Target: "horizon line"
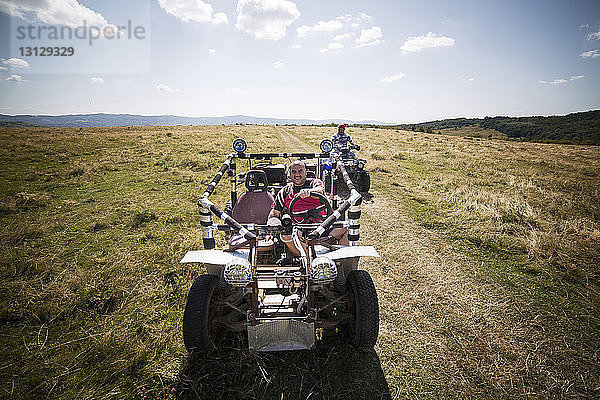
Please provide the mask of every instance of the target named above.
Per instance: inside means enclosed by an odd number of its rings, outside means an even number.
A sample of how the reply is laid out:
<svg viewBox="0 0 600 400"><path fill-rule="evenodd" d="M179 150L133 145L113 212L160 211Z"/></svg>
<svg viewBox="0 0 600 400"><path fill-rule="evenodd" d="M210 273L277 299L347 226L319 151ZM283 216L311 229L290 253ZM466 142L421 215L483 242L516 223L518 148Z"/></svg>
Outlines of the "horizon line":
<svg viewBox="0 0 600 400"><path fill-rule="evenodd" d="M586 110L573 111L559 114L538 114L516 115L503 114L479 116L456 116L424 120L417 122L397 122L379 121L375 119L364 119L356 120L348 118L336 118L274 117L257 116L244 114L235 114L216 116L194 116L171 114L134 114L125 112L121 113L105 112L89 112L62 114L10 114L0 113L0 116L17 117L62 117L92 115L108 115L115 116L124 115L144 117L171 117L195 119L212 118L244 117L262 119L285 120L302 120L319 122L328 121L336 121L340 123L347 121L350 123L359 123L374 122L384 125L395 125L418 124L447 120L460 119L479 119L501 117L519 118L538 117L566 116L572 114L600 111L600 109L590 109Z"/></svg>

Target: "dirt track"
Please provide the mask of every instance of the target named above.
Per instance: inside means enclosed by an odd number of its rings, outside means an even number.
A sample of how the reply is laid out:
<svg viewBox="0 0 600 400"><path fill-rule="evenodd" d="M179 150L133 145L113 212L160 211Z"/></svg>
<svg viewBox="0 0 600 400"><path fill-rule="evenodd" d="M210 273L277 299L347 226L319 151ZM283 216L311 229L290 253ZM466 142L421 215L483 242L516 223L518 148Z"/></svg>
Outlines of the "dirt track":
<svg viewBox="0 0 600 400"><path fill-rule="evenodd" d="M286 152L311 151L315 151L309 144L305 142L295 135L291 128L284 127L278 126L276 128L277 132L281 139L283 145L282 150Z"/></svg>

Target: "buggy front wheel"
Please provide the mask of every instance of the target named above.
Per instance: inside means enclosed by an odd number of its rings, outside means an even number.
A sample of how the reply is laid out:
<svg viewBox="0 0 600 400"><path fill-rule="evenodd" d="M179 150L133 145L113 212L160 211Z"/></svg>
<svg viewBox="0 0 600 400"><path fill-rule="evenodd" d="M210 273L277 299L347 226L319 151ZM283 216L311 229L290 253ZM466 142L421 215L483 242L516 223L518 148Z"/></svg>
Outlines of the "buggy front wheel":
<svg viewBox="0 0 600 400"><path fill-rule="evenodd" d="M368 193L370 189L371 184L370 183L370 175L368 171L362 171L360 179L360 191L364 193Z"/></svg>
<svg viewBox="0 0 600 400"><path fill-rule="evenodd" d="M353 300L350 305L350 310L355 318L350 322L348 331L351 342L355 347L362 349L372 349L375 345L378 337L379 325L379 311L377 293L372 279L367 271L361 270L355 270L350 272L348 279L348 284L349 288L352 292Z"/></svg>
<svg viewBox="0 0 600 400"><path fill-rule="evenodd" d="M206 353L214 349L215 346L212 340L216 333L215 328L212 324L212 319L215 313L214 306L210 305L217 291L219 279L216 275L200 275L194 282L189 292L184 312L183 321L183 336L186 349L190 352Z"/></svg>

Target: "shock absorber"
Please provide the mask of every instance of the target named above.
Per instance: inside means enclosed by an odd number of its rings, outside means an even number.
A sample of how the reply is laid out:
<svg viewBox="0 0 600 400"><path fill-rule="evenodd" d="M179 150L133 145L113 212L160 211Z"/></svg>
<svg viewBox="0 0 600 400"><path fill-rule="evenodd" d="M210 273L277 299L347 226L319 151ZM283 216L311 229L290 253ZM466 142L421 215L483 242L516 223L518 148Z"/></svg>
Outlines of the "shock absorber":
<svg viewBox="0 0 600 400"><path fill-rule="evenodd" d="M204 249L210 250L215 248L215 241L213 233L212 222L212 215L210 209L203 206L199 200L198 205L201 225L203 230L203 243Z"/></svg>

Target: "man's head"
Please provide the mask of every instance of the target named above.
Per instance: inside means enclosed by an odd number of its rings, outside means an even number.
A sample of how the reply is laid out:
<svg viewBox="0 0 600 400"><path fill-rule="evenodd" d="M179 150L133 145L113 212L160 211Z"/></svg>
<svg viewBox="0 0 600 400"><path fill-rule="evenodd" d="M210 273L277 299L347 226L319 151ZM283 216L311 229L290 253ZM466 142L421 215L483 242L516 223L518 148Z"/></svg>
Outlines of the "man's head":
<svg viewBox="0 0 600 400"><path fill-rule="evenodd" d="M340 124L339 126L338 124L338 133L340 134L344 134L345 132L345 126L344 124Z"/></svg>
<svg viewBox="0 0 600 400"><path fill-rule="evenodd" d="M301 186L305 183L307 178L306 171L306 166L304 162L300 160L295 160L290 166L289 172L290 178L292 182L295 186Z"/></svg>

